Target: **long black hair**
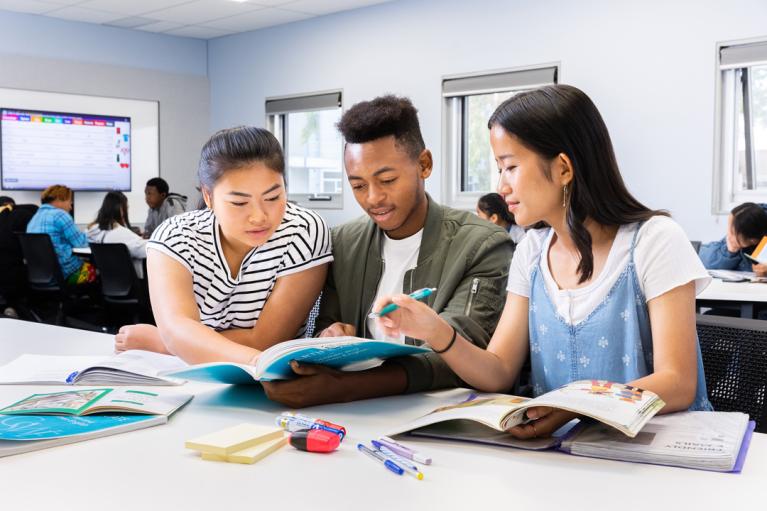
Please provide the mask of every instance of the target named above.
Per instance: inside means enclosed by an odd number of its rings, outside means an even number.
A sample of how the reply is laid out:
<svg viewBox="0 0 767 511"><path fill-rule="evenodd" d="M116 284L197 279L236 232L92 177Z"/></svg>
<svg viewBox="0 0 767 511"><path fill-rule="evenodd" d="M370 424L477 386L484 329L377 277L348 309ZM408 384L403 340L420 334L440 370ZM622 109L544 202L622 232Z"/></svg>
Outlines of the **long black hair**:
<svg viewBox="0 0 767 511"><path fill-rule="evenodd" d="M95 222L102 231L113 229L115 223L122 225L130 229L131 227L128 218L128 202L127 198L122 192L116 191L110 191L105 196L98 212L97 217Z"/></svg>
<svg viewBox="0 0 767 511"><path fill-rule="evenodd" d="M477 206L483 213L489 217L495 214L505 223L510 226L516 224L514 217L509 211L506 202L500 194L493 192L481 196L478 200Z"/></svg>
<svg viewBox="0 0 767 511"><path fill-rule="evenodd" d="M664 211L651 210L634 198L627 189L621 176L607 128L597 108L586 94L575 87L566 85L552 85L518 94L503 102L491 116L487 127L499 126L547 162L562 154L568 155L573 168L573 181L569 184L566 199L566 221L573 240L580 255L578 269L580 283L589 280L593 273L592 239L584 224L587 217L604 226L615 226L644 221L656 215L669 215ZM551 180L550 167L544 167L544 175Z"/></svg>

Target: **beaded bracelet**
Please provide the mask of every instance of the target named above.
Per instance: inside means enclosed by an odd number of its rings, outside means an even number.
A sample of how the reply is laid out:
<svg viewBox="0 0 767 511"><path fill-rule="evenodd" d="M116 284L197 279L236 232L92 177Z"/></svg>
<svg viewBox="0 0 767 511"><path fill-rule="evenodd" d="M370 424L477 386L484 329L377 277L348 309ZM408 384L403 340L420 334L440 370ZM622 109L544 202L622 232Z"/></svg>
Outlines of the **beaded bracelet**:
<svg viewBox="0 0 767 511"><path fill-rule="evenodd" d="M447 351L452 347L455 342L457 334L456 328L451 325L451 327L453 331L452 336L447 346L441 350L437 350L433 349L433 352L439 354L445 353Z"/></svg>

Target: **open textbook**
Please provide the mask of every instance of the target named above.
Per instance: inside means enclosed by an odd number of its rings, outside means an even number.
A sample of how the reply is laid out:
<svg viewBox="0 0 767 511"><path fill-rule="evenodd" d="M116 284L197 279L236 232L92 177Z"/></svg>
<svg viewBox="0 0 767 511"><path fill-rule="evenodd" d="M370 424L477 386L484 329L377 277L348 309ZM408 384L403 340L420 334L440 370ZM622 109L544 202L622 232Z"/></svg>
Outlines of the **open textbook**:
<svg viewBox="0 0 767 511"><path fill-rule="evenodd" d="M0 409L0 415L32 415L51 414L76 415L80 416L101 413L121 413L163 415L170 415L193 398L193 394L167 393L161 393L132 389L97 388L40 394L34 394L4 408Z"/></svg>
<svg viewBox="0 0 767 511"><path fill-rule="evenodd" d="M626 461L647 463L726 472L739 472L742 467L755 424L747 414L736 412L708 412L688 411L653 417L636 437L628 438L599 423L585 424L563 441L560 448L566 452L577 455Z"/></svg>
<svg viewBox="0 0 767 511"><path fill-rule="evenodd" d="M51 385L69 384L78 385L179 385L184 381L160 376L159 372L186 367L186 363L174 356L139 350L131 350L110 356L80 356L24 354L0 368L0 384L28 384Z"/></svg>
<svg viewBox="0 0 767 511"><path fill-rule="evenodd" d="M542 406L566 410L595 419L615 429L628 437L635 437L642 428L665 404L656 394L629 385L595 380L583 380L570 383L533 399L508 395L472 395L470 399L463 402L439 408L388 434L393 435L409 432L432 425L455 420L473 421L498 432L505 432L517 425L527 422L526 413L527 408Z"/></svg>
<svg viewBox="0 0 767 511"><path fill-rule="evenodd" d="M386 359L394 357L429 352L430 348L413 346L395 342L379 341L348 336L340 337L308 338L286 341L275 345L262 352L255 365L250 365L222 362L199 364L180 369L165 371L161 375L191 380L238 384L252 384L262 381L294 378L294 374L289 364L291 360L322 365L348 371L365 369L379 365Z"/></svg>

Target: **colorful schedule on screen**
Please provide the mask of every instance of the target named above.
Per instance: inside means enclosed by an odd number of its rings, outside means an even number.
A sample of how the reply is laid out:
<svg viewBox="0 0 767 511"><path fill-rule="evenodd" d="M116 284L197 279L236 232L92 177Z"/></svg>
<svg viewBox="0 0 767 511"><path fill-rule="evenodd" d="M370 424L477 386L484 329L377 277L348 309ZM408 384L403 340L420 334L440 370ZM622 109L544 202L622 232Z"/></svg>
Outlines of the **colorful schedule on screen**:
<svg viewBox="0 0 767 511"><path fill-rule="evenodd" d="M40 190L54 184L63 184L75 190L130 190L131 176L131 122L129 117L68 113L2 108L0 112L0 169L2 176L2 188L8 190Z"/></svg>

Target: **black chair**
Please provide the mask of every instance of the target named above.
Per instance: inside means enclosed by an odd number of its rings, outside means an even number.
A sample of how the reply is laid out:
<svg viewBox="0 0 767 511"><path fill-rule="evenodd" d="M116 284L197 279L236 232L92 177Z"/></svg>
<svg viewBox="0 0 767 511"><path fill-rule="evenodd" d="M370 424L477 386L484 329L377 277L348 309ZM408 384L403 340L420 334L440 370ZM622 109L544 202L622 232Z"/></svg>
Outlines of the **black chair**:
<svg viewBox="0 0 767 511"><path fill-rule="evenodd" d="M148 297L145 286L137 275L133 264L133 260L126 245L119 243L90 243L93 261L99 274L103 299L108 309L115 314L110 314L113 324L118 327L124 324L138 323L145 317L148 306Z"/></svg>
<svg viewBox="0 0 767 511"><path fill-rule="evenodd" d="M701 241L691 241L691 243L696 253L699 253L701 245Z"/></svg>
<svg viewBox="0 0 767 511"><path fill-rule="evenodd" d="M696 321L709 398L716 411L737 411L747 413L756 423L756 432L767 433L767 405L765 401L765 391L767 387L767 321L717 316L698 315Z"/></svg>
<svg viewBox="0 0 767 511"><path fill-rule="evenodd" d="M17 235L27 269L27 281L30 292L38 297L52 298L56 306L54 323L61 326L66 322L78 328L100 331L100 327L71 317L77 310L84 310L88 305L86 300L92 288L86 285L68 285L65 280L49 235L38 233L18 233ZM31 313L36 321L43 322L44 313L40 314L34 307L30 307Z"/></svg>

